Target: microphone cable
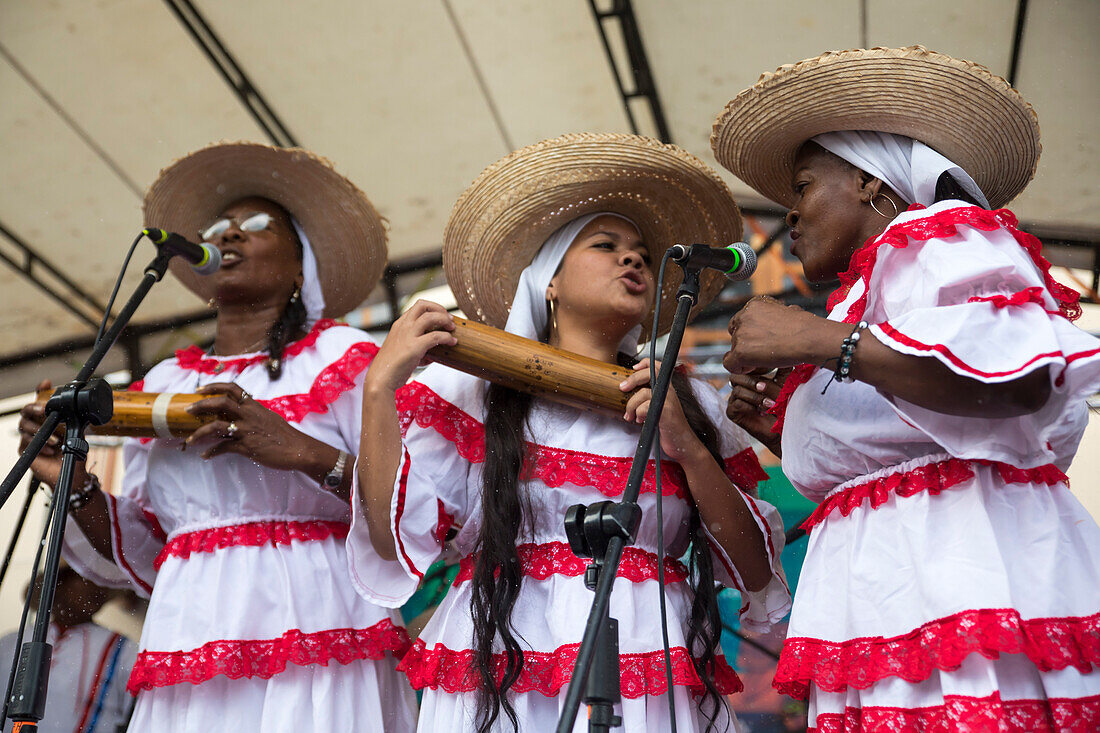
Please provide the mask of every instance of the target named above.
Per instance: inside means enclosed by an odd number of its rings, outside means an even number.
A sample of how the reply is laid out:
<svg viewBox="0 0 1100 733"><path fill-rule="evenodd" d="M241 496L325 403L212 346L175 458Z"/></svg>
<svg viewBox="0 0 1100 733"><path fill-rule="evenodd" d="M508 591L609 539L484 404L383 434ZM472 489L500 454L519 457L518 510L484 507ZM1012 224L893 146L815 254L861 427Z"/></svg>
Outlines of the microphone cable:
<svg viewBox="0 0 1100 733"><path fill-rule="evenodd" d="M106 305L104 313L93 345L93 349L98 346L104 334L111 315L112 309L129 264L138 244L144 235L144 231L136 236L127 253L120 271L115 282L109 299Z"/></svg>
<svg viewBox="0 0 1100 733"><path fill-rule="evenodd" d="M663 500L660 431L660 415L656 418L658 422L654 434L655 487L657 526L657 571L666 691L669 709L671 733L677 733L676 714L665 591L665 548L663 526ZM662 258L657 279L653 317L648 347L651 399L652 408L652 391L656 383L656 341L658 336L662 293L667 263L671 257L671 249L667 249ZM672 390L671 377L668 387ZM692 652L688 649L689 658Z"/></svg>

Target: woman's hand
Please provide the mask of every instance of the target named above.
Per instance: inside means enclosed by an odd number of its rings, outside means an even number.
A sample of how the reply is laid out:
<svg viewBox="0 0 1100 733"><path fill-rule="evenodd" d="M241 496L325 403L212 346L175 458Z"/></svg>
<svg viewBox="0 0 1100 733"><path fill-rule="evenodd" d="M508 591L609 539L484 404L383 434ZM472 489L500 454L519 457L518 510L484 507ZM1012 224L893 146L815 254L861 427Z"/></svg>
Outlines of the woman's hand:
<svg viewBox="0 0 1100 733"><path fill-rule="evenodd" d="M232 383L213 383L197 390L198 394L211 395L186 409L195 416L207 415L214 416L215 420L202 426L186 439L185 448L204 443L209 444L200 456L206 460L229 452L241 455L269 468L280 470L300 470L308 474L313 473L307 469L314 461L319 442L291 426L282 416L265 407L246 393L240 386Z"/></svg>
<svg viewBox="0 0 1100 733"><path fill-rule="evenodd" d="M731 347L723 359L723 366L732 374L745 374L755 371L767 371L777 368L790 367L805 362L822 323L826 321L809 313L798 307L785 305L768 296L759 296L750 300L730 321Z"/></svg>
<svg viewBox="0 0 1100 733"><path fill-rule="evenodd" d="M59 431L50 437L31 466L32 473L39 480L52 487L56 486L60 471L62 455L62 435ZM21 408L18 428L20 435L20 451L24 451L45 420L45 405L32 402ZM77 461L74 466L74 474L73 487L83 486L87 478L83 461ZM37 391L52 390L52 385L49 380L44 380L37 386Z"/></svg>
<svg viewBox="0 0 1100 733"><path fill-rule="evenodd" d="M395 392L406 383L431 348L441 345L455 346L457 340L452 333L455 327L453 318L443 306L429 301L419 300L392 325L380 350L373 360L367 374L364 386L365 391L383 390L389 393Z"/></svg>
<svg viewBox="0 0 1100 733"><path fill-rule="evenodd" d="M689 426L676 392L670 385L665 400L659 425L662 452L670 459L682 464L709 455L701 442ZM620 384L620 389L625 392L637 391L629 398L623 419L628 422L643 423L651 403L652 393L649 384L649 359L645 358L634 366L635 372ZM655 369L660 370L659 361Z"/></svg>
<svg viewBox="0 0 1100 733"><path fill-rule="evenodd" d="M777 417L766 413L774 404L784 383L791 372L793 368L784 368L774 372L741 374L730 374L731 393L728 399L726 413L730 420L739 426L766 446L776 455L780 455L780 436L771 431Z"/></svg>

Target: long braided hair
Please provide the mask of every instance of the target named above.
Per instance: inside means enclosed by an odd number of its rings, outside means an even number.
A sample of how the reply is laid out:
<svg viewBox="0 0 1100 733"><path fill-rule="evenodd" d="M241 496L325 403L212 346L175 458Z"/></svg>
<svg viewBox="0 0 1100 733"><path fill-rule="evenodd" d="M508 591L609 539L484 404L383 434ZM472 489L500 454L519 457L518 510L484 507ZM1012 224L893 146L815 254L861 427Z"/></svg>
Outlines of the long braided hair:
<svg viewBox="0 0 1100 733"><path fill-rule="evenodd" d="M486 393L485 456L481 494L483 516L475 547L476 557L471 585L471 616L473 621L477 671L481 679L477 699L477 731L486 733L503 714L518 731L518 717L507 693L523 671L524 655L510 618L523 581L517 546L521 531L530 537L533 520L530 498L519 485L528 459L526 437L533 396L492 383ZM693 505L689 516L691 617L686 642L696 670L706 689L700 706L708 721L708 730L714 729L725 704L714 681L721 628L711 556L698 511ZM672 383L691 428L714 458L721 462L717 429L701 407L686 376L675 371ZM621 366L632 367L638 360L625 354L618 355ZM498 637L503 647L502 664L494 657L493 648Z"/></svg>
<svg viewBox="0 0 1100 733"><path fill-rule="evenodd" d="M289 299L279 316L268 330L268 342L265 350L268 355L266 366L270 379L274 381L279 379L282 374L284 353L288 344L303 333L307 320L307 312L300 294L300 289L296 289ZM270 202L273 206L277 207L281 215L285 215L285 221L290 230L296 249L297 258L301 263L303 256L303 246L293 225L290 213L280 205L274 202Z"/></svg>

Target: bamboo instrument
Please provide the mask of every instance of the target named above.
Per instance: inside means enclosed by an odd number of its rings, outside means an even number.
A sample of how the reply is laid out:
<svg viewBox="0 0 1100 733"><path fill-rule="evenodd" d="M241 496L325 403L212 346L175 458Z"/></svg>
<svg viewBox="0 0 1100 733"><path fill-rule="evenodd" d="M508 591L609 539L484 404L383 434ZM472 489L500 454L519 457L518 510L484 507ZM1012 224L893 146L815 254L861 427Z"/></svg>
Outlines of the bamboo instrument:
<svg viewBox="0 0 1100 733"><path fill-rule="evenodd" d="M618 385L632 374L632 370L568 352L488 326L456 317L454 333L458 341L457 345L435 347L427 354L430 359L469 374L550 400L584 410L603 409L622 415L630 395L621 391ZM194 416L186 411L189 406L208 395L180 393L152 393L128 391L114 391L114 416L107 424L87 428L92 434L152 438L184 438L207 422L214 420L214 416ZM52 394L52 390L37 393L37 402L44 404Z"/></svg>
<svg viewBox="0 0 1100 733"><path fill-rule="evenodd" d="M457 345L436 347L427 352L430 359L461 371L502 385L584 410L605 409L621 415L631 394L619 390L619 384L634 372L630 369L571 353L485 325L454 317Z"/></svg>
<svg viewBox="0 0 1100 733"><path fill-rule="evenodd" d="M204 424L215 419L213 415L195 416L187 412L188 407L198 401L212 396L186 393L151 393L131 391L113 391L114 413L110 421L100 426L88 426L88 432L92 434L132 437L157 438L173 438L186 437ZM52 396L52 389L37 392L36 402L43 404Z"/></svg>

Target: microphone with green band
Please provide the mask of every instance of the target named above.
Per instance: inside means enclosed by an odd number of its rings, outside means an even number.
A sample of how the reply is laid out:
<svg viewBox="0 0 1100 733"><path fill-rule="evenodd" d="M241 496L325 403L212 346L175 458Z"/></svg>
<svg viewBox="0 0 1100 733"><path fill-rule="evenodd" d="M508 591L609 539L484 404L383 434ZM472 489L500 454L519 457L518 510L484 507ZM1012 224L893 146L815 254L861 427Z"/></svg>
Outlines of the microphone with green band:
<svg viewBox="0 0 1100 733"><path fill-rule="evenodd" d="M158 248L172 256L178 256L186 260L197 273L204 275L208 275L217 271L221 265L221 254L219 249L213 245L208 243L194 244L180 235L157 228L143 228L143 234L151 240Z"/></svg>

